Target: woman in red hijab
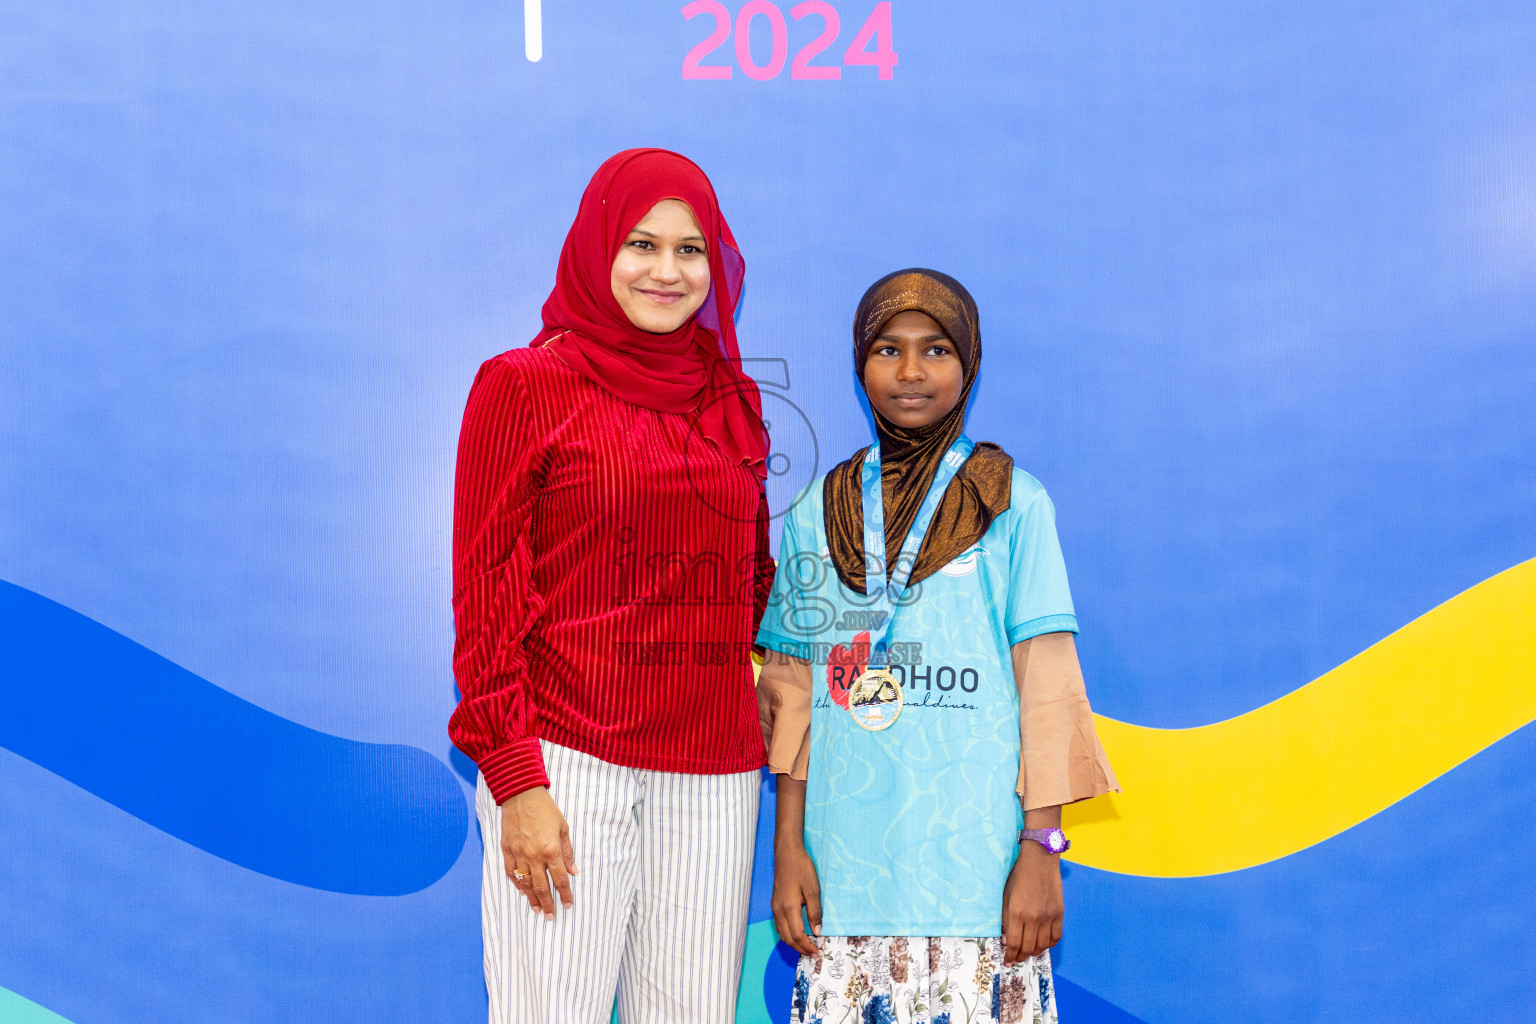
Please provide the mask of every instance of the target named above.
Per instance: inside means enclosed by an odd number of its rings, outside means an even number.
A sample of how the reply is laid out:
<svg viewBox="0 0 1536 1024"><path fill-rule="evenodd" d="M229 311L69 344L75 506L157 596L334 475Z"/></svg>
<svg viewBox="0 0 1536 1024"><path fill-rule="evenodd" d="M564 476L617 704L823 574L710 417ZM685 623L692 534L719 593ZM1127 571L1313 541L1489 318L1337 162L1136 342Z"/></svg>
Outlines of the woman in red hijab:
<svg viewBox="0 0 1536 1024"><path fill-rule="evenodd" d="M721 1024L733 1015L745 928L763 749L748 651L771 583L764 481L767 446L756 387L741 371L733 319L745 267L706 175L688 159L664 150L641 149L614 155L592 177L565 242L541 332L530 344L484 363L469 395L459 445L454 511L455 674L462 699L448 726L453 742L480 766L476 805L485 846L482 908L491 1024L607 1024L616 997L623 1024Z"/></svg>

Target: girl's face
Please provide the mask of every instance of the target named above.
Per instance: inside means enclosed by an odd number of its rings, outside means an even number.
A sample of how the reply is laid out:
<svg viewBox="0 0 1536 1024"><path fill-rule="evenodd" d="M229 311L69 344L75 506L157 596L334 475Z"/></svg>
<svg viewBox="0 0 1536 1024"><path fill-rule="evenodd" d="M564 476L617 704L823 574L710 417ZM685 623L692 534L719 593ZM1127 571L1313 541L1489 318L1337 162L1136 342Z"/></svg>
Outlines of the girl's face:
<svg viewBox="0 0 1536 1024"><path fill-rule="evenodd" d="M957 406L963 385L964 370L955 345L936 322L924 312L912 310L900 313L887 322L869 348L863 372L865 389L874 408L891 423L908 428L923 427L939 420Z"/></svg>
<svg viewBox="0 0 1536 1024"><path fill-rule="evenodd" d="M612 293L629 320L639 329L661 335L675 331L700 309L710 289L710 267L701 228L688 205L679 200L669 199L657 203L626 236L612 265L611 282Z"/></svg>

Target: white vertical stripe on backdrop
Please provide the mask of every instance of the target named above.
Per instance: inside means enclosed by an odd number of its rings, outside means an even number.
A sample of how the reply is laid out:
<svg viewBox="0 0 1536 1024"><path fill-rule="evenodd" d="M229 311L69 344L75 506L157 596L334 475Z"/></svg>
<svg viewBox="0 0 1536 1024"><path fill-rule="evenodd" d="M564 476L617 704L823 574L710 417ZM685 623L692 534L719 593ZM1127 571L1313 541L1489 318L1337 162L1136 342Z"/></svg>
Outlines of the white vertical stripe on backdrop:
<svg viewBox="0 0 1536 1024"><path fill-rule="evenodd" d="M542 9L541 0L524 0L525 56L531 62L537 62L541 60L543 53L542 28Z"/></svg>

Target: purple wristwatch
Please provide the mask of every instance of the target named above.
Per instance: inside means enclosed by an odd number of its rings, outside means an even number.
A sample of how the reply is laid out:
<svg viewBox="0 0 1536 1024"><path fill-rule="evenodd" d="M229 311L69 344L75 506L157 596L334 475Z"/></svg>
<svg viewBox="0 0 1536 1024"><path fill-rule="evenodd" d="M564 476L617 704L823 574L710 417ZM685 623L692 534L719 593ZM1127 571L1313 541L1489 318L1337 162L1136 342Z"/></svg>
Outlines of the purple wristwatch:
<svg viewBox="0 0 1536 1024"><path fill-rule="evenodd" d="M1059 854L1070 848L1071 845L1060 828L1040 829L1032 829L1026 828L1020 830L1018 842L1021 844L1027 840L1037 842L1049 852Z"/></svg>

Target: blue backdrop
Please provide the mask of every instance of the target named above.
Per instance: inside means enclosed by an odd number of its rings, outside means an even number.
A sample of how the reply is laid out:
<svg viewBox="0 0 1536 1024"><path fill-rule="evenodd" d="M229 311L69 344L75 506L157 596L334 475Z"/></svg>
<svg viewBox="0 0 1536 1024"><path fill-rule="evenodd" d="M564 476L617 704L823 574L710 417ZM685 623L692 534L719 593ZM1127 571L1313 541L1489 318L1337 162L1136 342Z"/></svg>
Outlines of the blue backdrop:
<svg viewBox="0 0 1536 1024"><path fill-rule="evenodd" d="M880 274L917 263L953 273L979 300L987 356L969 433L1002 444L1052 492L1084 632L1079 644L1097 711L1137 725L1177 729L1235 717L1301 687L1456 594L1536 554L1536 9L1526 2L938 3L725 4L594 0L321 0L89 0L62 5L5 0L0 23L0 1021L471 1022L484 1017L477 905L480 847L464 760L450 753L449 510L458 415L480 360L531 339L580 190L603 157L633 145L674 147L710 172L749 266L739 332L763 382L787 467L776 501L868 439L847 355L853 304ZM1526 726L1338 837L1246 870L1176 879L1067 867L1068 933L1056 954L1065 1021L1519 1021L1536 1002L1532 844L1536 733ZM755 925L741 1021L785 1018L787 967ZM767 856L758 862L752 916L766 920Z"/></svg>

